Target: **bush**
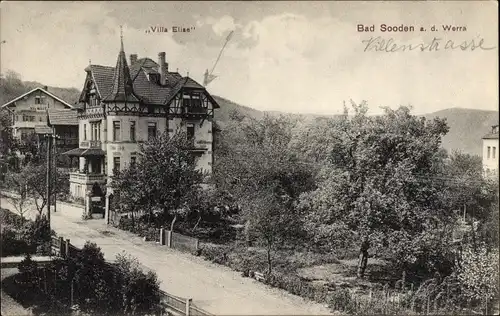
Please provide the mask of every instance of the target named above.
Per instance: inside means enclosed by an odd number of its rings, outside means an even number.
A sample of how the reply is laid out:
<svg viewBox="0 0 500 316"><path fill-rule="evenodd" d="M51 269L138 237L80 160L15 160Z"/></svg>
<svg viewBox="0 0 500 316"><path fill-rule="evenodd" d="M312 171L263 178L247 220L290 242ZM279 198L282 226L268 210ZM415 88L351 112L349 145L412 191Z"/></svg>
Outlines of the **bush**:
<svg viewBox="0 0 500 316"><path fill-rule="evenodd" d="M308 282L295 275L288 275L274 272L265 276L265 283L271 286L283 289L293 294L306 298L313 300L319 297L316 293L320 291L327 291L321 288L316 288Z"/></svg>
<svg viewBox="0 0 500 316"><path fill-rule="evenodd" d="M339 311L351 314L357 311L356 302L352 295L350 291L346 289L337 289L330 295L328 300L329 305L332 310Z"/></svg>
<svg viewBox="0 0 500 316"><path fill-rule="evenodd" d="M50 244L52 236L56 235L53 230L49 231L49 226L48 219L44 216L38 216L35 221L29 221L25 223L23 227L21 232L23 240L28 244L30 253L48 254L50 251Z"/></svg>
<svg viewBox="0 0 500 316"><path fill-rule="evenodd" d="M463 291L469 298L483 302L489 300L498 299L499 291L498 277L499 273L499 257L498 250L488 251L486 245L478 245L476 249L470 246L466 246L461 253L459 264L457 268L457 278L461 285Z"/></svg>
<svg viewBox="0 0 500 316"><path fill-rule="evenodd" d="M228 255L230 248L226 246L217 246L213 245L205 244L201 250L201 254L205 259L218 264L225 265L228 263Z"/></svg>
<svg viewBox="0 0 500 316"><path fill-rule="evenodd" d="M23 220L19 215L12 212L6 209L0 208L0 221L1 225L5 227L6 226L21 227L22 225L26 220Z"/></svg>
<svg viewBox="0 0 500 316"><path fill-rule="evenodd" d="M122 306L124 306L123 312L126 313L131 311L135 314L138 313L150 313L155 311L160 301L159 282L157 276L154 272L150 271L146 273L143 272L137 259L121 254L117 255L116 271L120 276L120 287L119 291L122 296Z"/></svg>
<svg viewBox="0 0 500 316"><path fill-rule="evenodd" d="M17 237L16 232L5 226L0 234L0 256L4 257L9 256L14 256L22 254L30 253L34 253L33 249L23 240Z"/></svg>

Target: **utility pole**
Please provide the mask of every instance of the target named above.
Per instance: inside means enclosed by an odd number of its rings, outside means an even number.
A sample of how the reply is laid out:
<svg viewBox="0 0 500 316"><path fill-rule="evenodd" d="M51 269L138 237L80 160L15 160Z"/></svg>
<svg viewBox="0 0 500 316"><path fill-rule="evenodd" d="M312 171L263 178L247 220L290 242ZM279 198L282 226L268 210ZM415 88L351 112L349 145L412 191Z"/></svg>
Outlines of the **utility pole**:
<svg viewBox="0 0 500 316"><path fill-rule="evenodd" d="M50 226L51 222L50 218L51 212L50 214L51 194L51 145L52 135L46 134L47 146L47 168L46 185L47 207L47 217L49 228L49 232L50 230Z"/></svg>
<svg viewBox="0 0 500 316"><path fill-rule="evenodd" d="M54 213L56 212L57 196L57 187L56 189L57 183L57 154L56 150L57 144L57 137L55 134L55 129L54 127L53 134L53 142L52 146L53 150L53 158L52 156L53 162L53 183L54 199L53 204L54 202Z"/></svg>

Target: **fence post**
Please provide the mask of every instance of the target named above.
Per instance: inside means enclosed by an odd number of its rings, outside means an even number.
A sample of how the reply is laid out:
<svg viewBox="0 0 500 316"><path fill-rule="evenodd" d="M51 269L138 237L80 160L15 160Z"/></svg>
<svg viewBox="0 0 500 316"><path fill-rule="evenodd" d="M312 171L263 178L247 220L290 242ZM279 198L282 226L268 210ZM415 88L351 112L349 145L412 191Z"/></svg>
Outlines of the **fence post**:
<svg viewBox="0 0 500 316"><path fill-rule="evenodd" d="M165 230L163 227L159 229L160 239L160 245L165 245Z"/></svg>
<svg viewBox="0 0 500 316"><path fill-rule="evenodd" d="M172 231L168 230L170 231L167 231L167 244L170 249L172 246Z"/></svg>
<svg viewBox="0 0 500 316"><path fill-rule="evenodd" d="M199 239L197 238L195 242L195 246L196 252L199 248Z"/></svg>
<svg viewBox="0 0 500 316"><path fill-rule="evenodd" d="M192 300L193 299L189 298L187 299L186 300L186 306L185 315L188 316L190 315L190 307Z"/></svg>
<svg viewBox="0 0 500 316"><path fill-rule="evenodd" d="M63 237L59 237L59 256L61 256L62 257L64 253L64 241Z"/></svg>
<svg viewBox="0 0 500 316"><path fill-rule="evenodd" d="M69 257L69 253L70 239L66 239L65 248L65 257L67 258Z"/></svg>

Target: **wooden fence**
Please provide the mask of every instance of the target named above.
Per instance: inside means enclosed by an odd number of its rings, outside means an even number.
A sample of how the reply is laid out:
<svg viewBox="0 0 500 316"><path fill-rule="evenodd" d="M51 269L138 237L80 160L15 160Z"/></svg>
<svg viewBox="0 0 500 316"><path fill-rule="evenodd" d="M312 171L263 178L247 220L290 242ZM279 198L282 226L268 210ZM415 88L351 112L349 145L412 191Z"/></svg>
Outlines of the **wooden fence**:
<svg viewBox="0 0 500 316"><path fill-rule="evenodd" d="M178 233L173 232L170 234L171 240L170 247L176 249L183 251L192 252L197 251L199 247L199 240L196 238L189 237Z"/></svg>

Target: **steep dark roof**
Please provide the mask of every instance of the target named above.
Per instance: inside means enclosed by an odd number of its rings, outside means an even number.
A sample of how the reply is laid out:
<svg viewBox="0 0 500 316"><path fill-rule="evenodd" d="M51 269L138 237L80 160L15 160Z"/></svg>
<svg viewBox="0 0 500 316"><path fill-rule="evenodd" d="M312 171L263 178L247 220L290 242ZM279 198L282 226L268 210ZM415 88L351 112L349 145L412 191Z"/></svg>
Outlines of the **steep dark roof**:
<svg viewBox="0 0 500 316"><path fill-rule="evenodd" d="M107 96L111 93L113 85L114 68L112 67L97 65L90 65L86 70L90 70L95 84L100 95L102 99Z"/></svg>
<svg viewBox="0 0 500 316"><path fill-rule="evenodd" d="M77 111L73 110L63 110L49 109L48 112L49 121L49 125L78 125Z"/></svg>
<svg viewBox="0 0 500 316"><path fill-rule="evenodd" d="M129 69L126 58L123 48L123 43L122 41L120 52L119 52L113 78L111 91L110 94L104 97L102 101L136 102L139 102L139 98L135 95Z"/></svg>
<svg viewBox="0 0 500 316"><path fill-rule="evenodd" d="M132 65L131 66L141 65L141 67L151 68L155 68L157 69L159 65L154 61L152 59L145 57L147 58L143 58L139 59Z"/></svg>
<svg viewBox="0 0 500 316"><path fill-rule="evenodd" d="M89 65L85 71L90 71L98 92L103 101L122 100L113 98L116 96L122 99L125 97L134 97L142 101L147 104L162 105L167 105L182 88L193 88L205 90L205 88L194 80L188 77L183 77L177 72L167 72L166 77L166 85L160 85L150 81L148 77L149 74L157 74L160 66L150 58L142 58L137 60L129 68L126 63L125 53L121 50L118 58L116 67L111 67L99 65ZM210 98L213 103L215 108L219 107L216 101L212 98ZM128 83L127 74L130 79L132 90ZM128 98L126 102L131 102Z"/></svg>

